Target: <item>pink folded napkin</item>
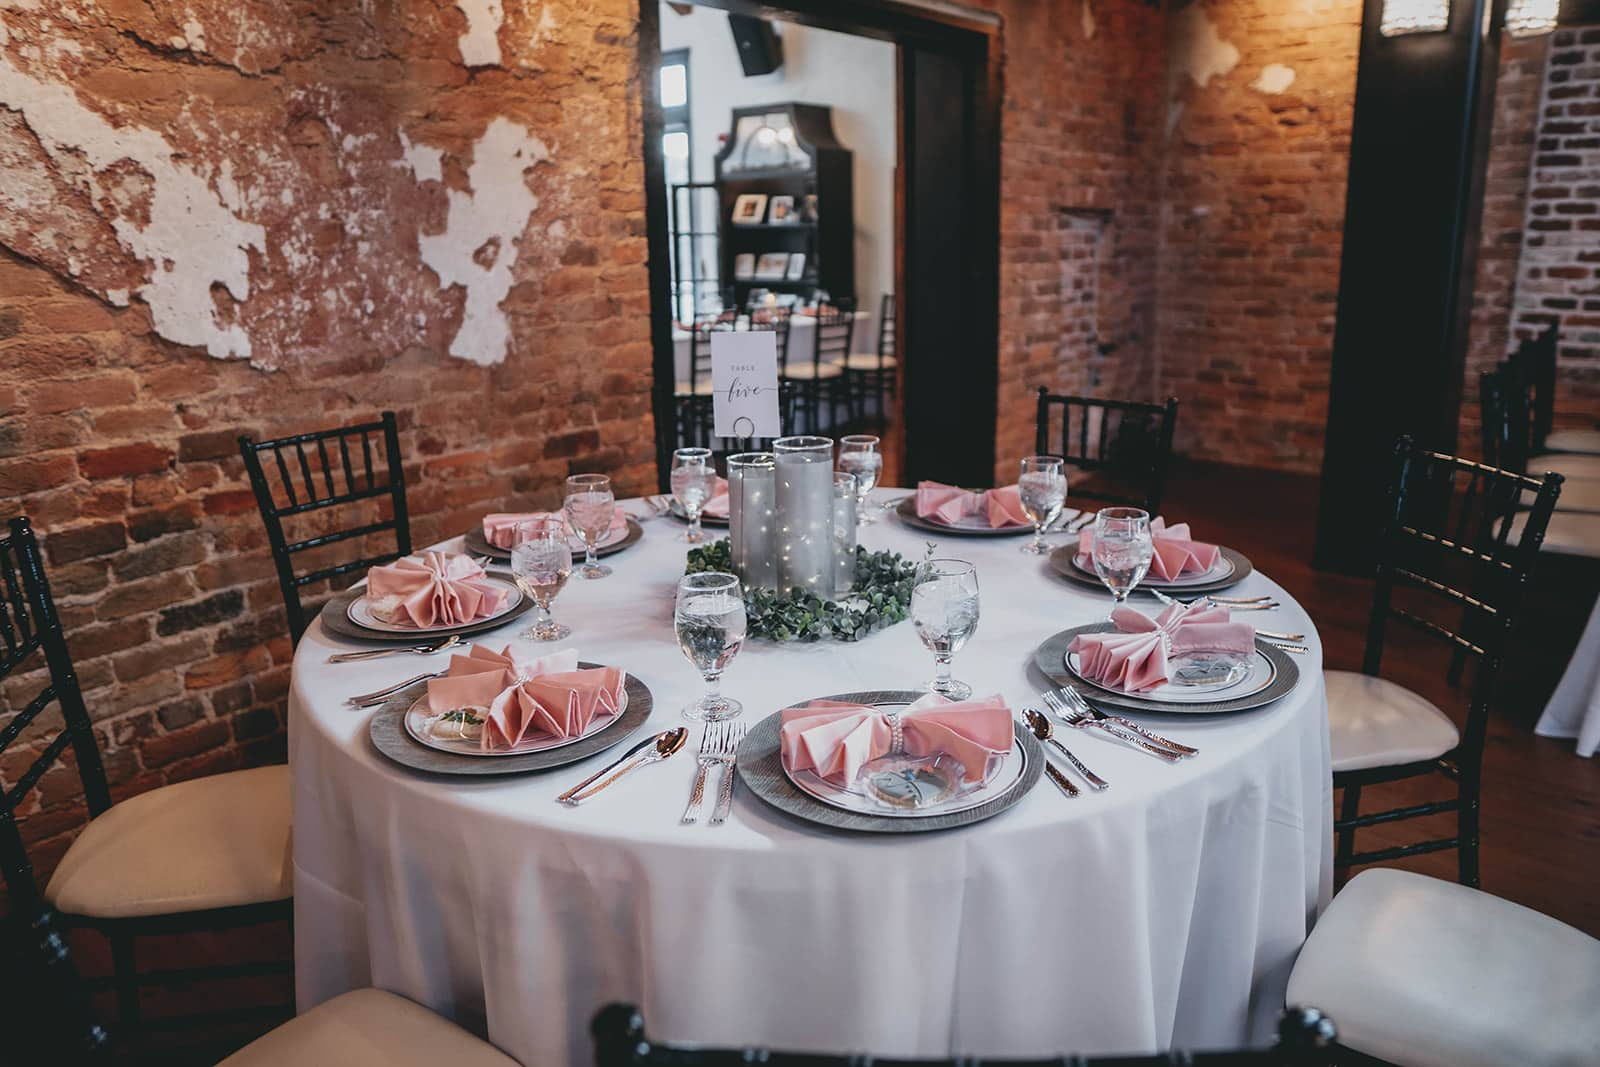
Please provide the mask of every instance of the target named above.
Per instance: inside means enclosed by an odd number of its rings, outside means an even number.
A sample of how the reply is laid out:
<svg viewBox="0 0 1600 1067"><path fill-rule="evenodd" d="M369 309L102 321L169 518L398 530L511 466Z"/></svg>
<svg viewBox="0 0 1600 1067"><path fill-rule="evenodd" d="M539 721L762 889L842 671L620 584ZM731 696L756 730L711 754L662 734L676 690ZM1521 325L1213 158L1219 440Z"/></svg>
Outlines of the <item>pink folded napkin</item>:
<svg viewBox="0 0 1600 1067"><path fill-rule="evenodd" d="M923 481L918 484L916 501L917 513L920 518L951 525L957 524L968 515L984 515L992 528L1032 525L1021 509L1019 488L1015 485L988 490L980 493L932 481Z"/></svg>
<svg viewBox="0 0 1600 1067"><path fill-rule="evenodd" d="M428 681L428 709L434 715L465 708L479 711L485 720L480 744L485 751L515 747L519 742L543 736L563 738L581 735L599 720L613 718L621 709L626 676L618 667L578 669L579 653L571 648L539 657L524 643L513 642L499 653L477 646L452 658L445 677Z"/></svg>
<svg viewBox="0 0 1600 1067"><path fill-rule="evenodd" d="M840 786L852 783L863 764L891 752L894 730L885 711L861 705L828 701L815 701L781 712L780 747L782 764L788 773L809 769ZM1011 712L1000 695L955 703L931 693L899 711L905 752L919 757L945 751L963 763L966 781L982 780L991 756L1008 752L1013 740Z"/></svg>
<svg viewBox="0 0 1600 1067"><path fill-rule="evenodd" d="M492 545L506 550L514 546L517 528L525 524L539 524L559 523L569 542L576 548L582 549L583 543L561 512L530 512L526 513L494 513L483 516L483 531L485 539ZM605 536L601 540L601 544L625 533L627 515L619 508L614 511L611 525Z"/></svg>
<svg viewBox="0 0 1600 1067"><path fill-rule="evenodd" d="M405 557L392 564L371 568L368 573L367 598L369 607L375 617L393 623L408 623L421 627L462 624L494 614L509 594L506 588L489 582L481 565L464 555L425 551L419 556Z"/></svg>
<svg viewBox="0 0 1600 1067"><path fill-rule="evenodd" d="M576 670L579 660L576 650L567 649L544 655L536 655L526 642L513 642L497 653L478 645L471 646L463 653L452 655L445 677L430 680L427 684L429 710L436 714L463 708L488 709L498 695L521 680L538 674Z"/></svg>
<svg viewBox="0 0 1600 1067"><path fill-rule="evenodd" d="M1227 608L1174 605L1165 608L1154 620L1131 608L1119 607L1111 614L1118 631L1075 636L1067 651L1079 653L1078 671L1086 678L1108 686L1134 692L1151 689L1170 680L1169 659L1199 653L1223 653L1245 656L1254 650L1254 629L1250 624L1231 622Z"/></svg>
<svg viewBox="0 0 1600 1067"><path fill-rule="evenodd" d="M718 477L708 498L702 509L702 515L717 518L729 518L729 484L727 479Z"/></svg>
<svg viewBox="0 0 1600 1067"><path fill-rule="evenodd" d="M1218 546L1193 540L1187 522L1167 527L1163 519L1158 516L1150 524L1154 552L1151 561L1150 576L1162 580L1171 581L1188 574L1203 574L1215 566L1221 554ZM1079 555L1084 560L1092 560L1094 533L1092 524L1080 531Z"/></svg>

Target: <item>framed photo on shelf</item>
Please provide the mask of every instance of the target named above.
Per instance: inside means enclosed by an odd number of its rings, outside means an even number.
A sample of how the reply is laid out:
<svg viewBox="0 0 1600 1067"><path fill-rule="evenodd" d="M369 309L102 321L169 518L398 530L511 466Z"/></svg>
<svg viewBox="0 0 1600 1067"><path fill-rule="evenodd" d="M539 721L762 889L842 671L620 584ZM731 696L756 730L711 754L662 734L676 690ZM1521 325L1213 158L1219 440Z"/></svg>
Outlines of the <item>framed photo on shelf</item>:
<svg viewBox="0 0 1600 1067"><path fill-rule="evenodd" d="M818 222L818 194L812 193L804 196L801 212L801 222Z"/></svg>
<svg viewBox="0 0 1600 1067"><path fill-rule="evenodd" d="M795 209L795 198L790 195L775 195L770 198L767 219L768 224L777 225L790 225L799 221Z"/></svg>
<svg viewBox="0 0 1600 1067"><path fill-rule="evenodd" d="M744 281L753 279L755 270L755 258L753 253L740 253L734 257L734 276L736 280Z"/></svg>
<svg viewBox="0 0 1600 1067"><path fill-rule="evenodd" d="M807 257L805 252L796 252L789 255L787 262L785 279L792 282L799 282L803 277L805 272Z"/></svg>
<svg viewBox="0 0 1600 1067"><path fill-rule="evenodd" d="M732 214L732 222L736 225L748 225L759 224L764 220L768 199L767 194L755 193L744 193L736 198Z"/></svg>
<svg viewBox="0 0 1600 1067"><path fill-rule="evenodd" d="M769 281L779 281L785 278L789 262L789 254L782 252L770 252L762 254L756 264L754 277L758 280Z"/></svg>

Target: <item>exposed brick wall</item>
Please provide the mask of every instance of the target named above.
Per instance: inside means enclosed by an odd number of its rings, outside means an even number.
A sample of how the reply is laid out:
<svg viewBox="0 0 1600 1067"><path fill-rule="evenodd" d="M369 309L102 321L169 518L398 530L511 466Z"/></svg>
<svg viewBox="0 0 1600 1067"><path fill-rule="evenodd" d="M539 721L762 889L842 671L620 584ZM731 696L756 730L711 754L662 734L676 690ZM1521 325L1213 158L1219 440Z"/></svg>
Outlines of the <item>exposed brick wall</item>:
<svg viewBox="0 0 1600 1067"><path fill-rule="evenodd" d="M1359 0L1319 0L1295 6L1252 0L1199 0L1172 17L1172 122L1164 165L1158 325L1159 392L1181 396L1176 448L1196 458L1295 471L1319 471L1324 437L1361 11ZM1283 67L1294 73L1286 87Z"/></svg>

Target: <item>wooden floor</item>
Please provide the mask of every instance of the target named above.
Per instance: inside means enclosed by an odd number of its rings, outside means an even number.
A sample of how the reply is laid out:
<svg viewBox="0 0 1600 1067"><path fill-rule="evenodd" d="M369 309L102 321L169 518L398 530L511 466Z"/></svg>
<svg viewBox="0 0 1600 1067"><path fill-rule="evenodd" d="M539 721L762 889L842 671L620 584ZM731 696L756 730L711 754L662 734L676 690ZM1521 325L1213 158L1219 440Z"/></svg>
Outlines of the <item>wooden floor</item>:
<svg viewBox="0 0 1600 1067"><path fill-rule="evenodd" d="M1552 558L1540 573L1491 726L1485 760L1482 832L1482 880L1485 890L1537 909L1600 937L1600 760L1578 759L1570 742L1534 737L1531 726L1566 663L1600 587L1600 568ZM1316 619L1330 668L1357 669L1361 659L1372 585L1368 581L1319 573L1310 568L1316 506L1316 479L1231 469L1188 467L1175 473L1165 511L1176 520L1191 522L1198 536L1235 545L1294 595ZM203 941L152 940L140 948L141 963L153 968L199 959L286 958L290 948L287 928L279 926ZM149 1000L148 1009L157 1013L193 1006L241 1007L287 1000L291 988L281 979ZM1390 652L1384 672L1449 709L1460 699L1445 683L1437 661L1414 653L1401 639ZM161 1053L148 1059L166 1064L207 1063L261 1029L245 1025L198 1033L198 1044L161 1043ZM1415 821L1362 831L1357 847L1374 848L1416 840L1427 830L1449 831L1448 818L1441 825ZM1442 795L1442 783L1405 783L1368 789L1372 804L1390 807ZM1397 865L1447 878L1455 877L1454 853L1418 857ZM107 961L98 947L85 941L79 948L87 970L101 970Z"/></svg>

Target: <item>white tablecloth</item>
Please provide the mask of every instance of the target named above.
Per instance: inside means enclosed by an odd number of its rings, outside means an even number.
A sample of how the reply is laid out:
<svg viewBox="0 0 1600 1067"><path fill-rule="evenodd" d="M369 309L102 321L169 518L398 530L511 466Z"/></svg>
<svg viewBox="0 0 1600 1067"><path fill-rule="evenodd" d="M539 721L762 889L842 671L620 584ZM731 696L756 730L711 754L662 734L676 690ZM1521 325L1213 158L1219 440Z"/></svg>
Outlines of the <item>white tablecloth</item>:
<svg viewBox="0 0 1600 1067"><path fill-rule="evenodd" d="M1579 756L1591 757L1600 746L1600 600L1598 600L1565 672L1536 726L1536 733L1542 736L1576 739L1576 750Z"/></svg>
<svg viewBox="0 0 1600 1067"><path fill-rule="evenodd" d="M348 647L313 625L297 650L290 703L290 756L293 775L297 994L301 1010L366 983L399 992L475 1029L528 1066L589 1062L588 1020L611 1000L639 1003L653 1035L666 1039L907 1055L1009 1055L1222 1046L1267 1039L1295 955L1331 888L1331 784L1320 648L1307 615L1259 573L1238 592L1278 594L1284 610L1245 617L1308 636L1299 689L1269 709L1222 717L1167 717L1152 724L1203 749L1200 757L1172 767L1134 750L1074 733L1067 742L1112 788L1068 801L1047 780L1003 816L952 832L891 838L831 832L782 816L740 788L727 826L678 825L695 764L691 752L642 771L576 810L552 798L617 753L544 774L488 782L424 777L391 763L369 744L366 714L341 702L437 663L411 657L330 666L327 654ZM670 727L701 684L671 638L672 595L684 553L680 524L666 518L647 522L644 541L609 560L616 574L601 581L572 580L556 606L584 658L625 666L655 693L650 731ZM939 550L978 562L983 598L982 624L955 664L957 676L1020 705L1035 695L1031 651L1050 633L1104 616L1110 599L1067 586L1013 540L944 539ZM906 622L854 644L746 645L724 679L752 722L790 702L843 691L920 685L933 665ZM920 556L927 536L889 519L864 531L863 543Z"/></svg>

